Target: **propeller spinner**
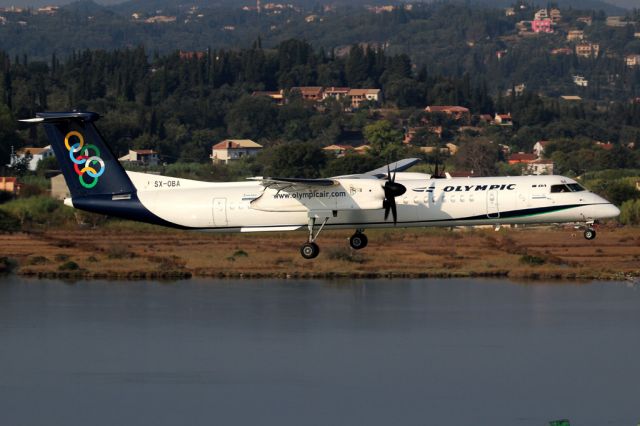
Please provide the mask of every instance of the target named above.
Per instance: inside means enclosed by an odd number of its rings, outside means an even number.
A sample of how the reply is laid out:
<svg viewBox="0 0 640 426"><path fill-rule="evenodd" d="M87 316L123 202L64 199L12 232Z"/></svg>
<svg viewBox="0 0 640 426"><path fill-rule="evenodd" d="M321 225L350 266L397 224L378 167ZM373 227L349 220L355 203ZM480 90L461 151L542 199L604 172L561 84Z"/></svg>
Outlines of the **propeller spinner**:
<svg viewBox="0 0 640 426"><path fill-rule="evenodd" d="M393 176L391 175L390 170L387 164L388 171L387 176L387 180L384 186L384 193L385 197L383 201L384 215L385 222L387 220L390 212L391 212L394 224L394 226L397 222L397 210L395 198L402 195L406 192L406 188L404 185L395 182L396 173L394 172Z"/></svg>

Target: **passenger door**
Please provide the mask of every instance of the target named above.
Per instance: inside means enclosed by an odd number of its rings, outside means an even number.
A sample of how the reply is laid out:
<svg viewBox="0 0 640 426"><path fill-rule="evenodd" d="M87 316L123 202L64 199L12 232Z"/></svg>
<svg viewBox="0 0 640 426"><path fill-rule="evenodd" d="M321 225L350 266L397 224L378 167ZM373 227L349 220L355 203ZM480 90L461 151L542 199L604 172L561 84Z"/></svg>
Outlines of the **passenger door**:
<svg viewBox="0 0 640 426"><path fill-rule="evenodd" d="M213 216L213 220L214 226L227 226L228 224L226 208L226 198L214 198L213 201L213 210L212 212Z"/></svg>

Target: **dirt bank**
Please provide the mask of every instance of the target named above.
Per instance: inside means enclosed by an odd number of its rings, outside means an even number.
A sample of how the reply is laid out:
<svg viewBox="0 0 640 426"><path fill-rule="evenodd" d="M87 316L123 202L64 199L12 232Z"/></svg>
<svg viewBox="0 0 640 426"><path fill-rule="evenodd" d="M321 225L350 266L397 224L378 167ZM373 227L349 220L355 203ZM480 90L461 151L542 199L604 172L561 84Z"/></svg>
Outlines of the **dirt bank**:
<svg viewBox="0 0 640 426"><path fill-rule="evenodd" d="M323 232L319 241L321 252L319 258L309 261L300 257L298 250L305 237L305 233L212 234L167 230L150 226L117 224L96 229L56 229L44 231L1 235L0 256L17 261L16 273L29 276L52 277L83 277L128 279L206 277L434 277L499 276L528 279L621 279L640 276L640 228L602 228L594 241L586 241L580 232L567 228L550 229L456 230L433 229L368 231L369 246L361 251L353 251L348 246L349 231Z"/></svg>

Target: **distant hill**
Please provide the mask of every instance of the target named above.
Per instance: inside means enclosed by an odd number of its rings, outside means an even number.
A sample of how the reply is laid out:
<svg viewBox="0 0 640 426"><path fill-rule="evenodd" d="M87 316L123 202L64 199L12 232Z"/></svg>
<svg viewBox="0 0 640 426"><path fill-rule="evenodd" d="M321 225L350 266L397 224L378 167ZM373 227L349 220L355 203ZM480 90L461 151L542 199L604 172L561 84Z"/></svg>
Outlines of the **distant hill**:
<svg viewBox="0 0 640 426"><path fill-rule="evenodd" d="M179 2L172 0L131 0L127 1L117 0L97 0L98 4L109 6L117 5L116 9L121 11L140 10L146 11L167 8L174 9L178 7L195 4L202 7L233 6L253 5L256 1L246 0L198 0ZM626 9L631 9L639 7L638 0L557 0L556 3L561 7L569 7L585 9L603 10L609 14L617 14L624 13ZM331 4L345 6L356 6L389 4L398 3L398 1L382 0L288 0L287 2L307 8L312 8L318 5ZM20 7L40 7L46 5L65 5L73 2L69 0L0 0L0 7L7 7L13 5ZM482 4L491 7L507 7L513 4L513 0L476 0L472 3ZM537 2L542 6L547 5L545 1ZM430 0L424 2L432 2Z"/></svg>

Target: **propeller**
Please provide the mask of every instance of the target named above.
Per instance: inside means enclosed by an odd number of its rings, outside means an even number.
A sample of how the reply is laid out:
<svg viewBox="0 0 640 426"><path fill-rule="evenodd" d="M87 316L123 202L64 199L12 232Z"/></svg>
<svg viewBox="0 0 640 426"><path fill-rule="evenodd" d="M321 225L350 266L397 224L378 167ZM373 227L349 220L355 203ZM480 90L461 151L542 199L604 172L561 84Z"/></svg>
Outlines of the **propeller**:
<svg viewBox="0 0 640 426"><path fill-rule="evenodd" d="M384 195L385 197L383 201L384 215L385 222L387 220L390 212L391 212L394 224L394 226L397 222L397 209L395 199L395 197L402 195L406 192L406 188L404 185L395 182L396 172L391 176L389 164L387 164L388 173L387 174L387 180L384 186Z"/></svg>
<svg viewBox="0 0 640 426"><path fill-rule="evenodd" d="M441 179L445 178L444 173L445 169L445 165L443 165L442 170L439 170L439 161L437 157L436 156L435 165L435 169L433 174L431 178L434 179Z"/></svg>

